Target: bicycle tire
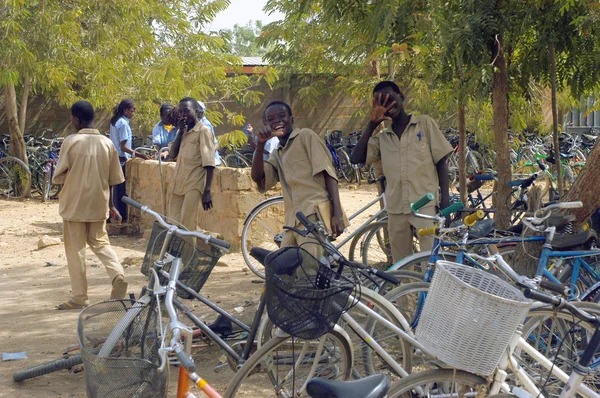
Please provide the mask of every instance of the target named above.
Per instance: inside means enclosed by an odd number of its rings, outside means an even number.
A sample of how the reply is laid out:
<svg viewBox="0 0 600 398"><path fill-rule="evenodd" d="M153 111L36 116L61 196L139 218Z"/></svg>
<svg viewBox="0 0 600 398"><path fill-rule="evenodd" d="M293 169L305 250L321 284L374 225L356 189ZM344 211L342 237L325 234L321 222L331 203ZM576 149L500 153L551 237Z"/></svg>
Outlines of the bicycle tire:
<svg viewBox="0 0 600 398"><path fill-rule="evenodd" d="M238 168L246 168L251 166L249 162L242 156L237 154L238 153L229 153L222 159L225 164L227 167Z"/></svg>
<svg viewBox="0 0 600 398"><path fill-rule="evenodd" d="M31 190L32 180L31 172L27 164L21 160L15 157L8 156L0 159L0 195L1 195L11 198L20 198L28 194Z"/></svg>
<svg viewBox="0 0 600 398"><path fill-rule="evenodd" d="M279 397L281 396L282 386L277 385L278 380L274 378L273 372L278 370L280 361L286 362L286 355L279 355L276 350L282 348L292 338L280 332L278 332L264 343L244 364L236 373L233 378L228 384L227 389L224 394L224 398L230 398L236 396L243 384L245 388L251 388L252 392L244 391L241 395L258 396L272 396L277 389ZM340 358L346 365L340 369L333 368L334 373L329 374L335 378L345 380L350 377L352 368L352 352L346 336L338 331L335 330L319 339L333 338L337 339L342 344L338 347ZM254 376L261 375L261 370L255 370L258 365L264 366L268 374L266 375L270 382L270 386L263 378L262 383L257 382L256 378L246 383L249 377ZM293 389L292 394L287 396L295 396L295 387L302 387L306 380L302 380L292 384ZM304 347L311 342L301 341L298 343L298 350L301 355L304 351ZM297 360L292 344L292 357L294 361L300 361L300 355ZM315 377L327 377L326 373L313 375ZM273 364L277 369L273 370ZM321 369L322 372L329 369ZM311 361L311 369L313 364ZM259 393L256 389L260 389Z"/></svg>
<svg viewBox="0 0 600 398"><path fill-rule="evenodd" d="M44 363L36 366L13 373L13 379L15 382L19 382L61 370L68 369L83 363L83 359L81 354L77 354L67 358L62 358Z"/></svg>
<svg viewBox="0 0 600 398"><path fill-rule="evenodd" d="M441 393L445 394L448 391L452 392L459 389L449 388L456 383L460 383L466 387L470 387L474 390L481 386L488 386L487 381L481 377L474 374L459 370L449 369L433 369L411 374L404 378L393 384L388 394L388 398L397 397L415 397L411 391L418 387L426 387L422 389L427 395L430 388L439 389L441 384L444 389Z"/></svg>
<svg viewBox="0 0 600 398"><path fill-rule="evenodd" d="M348 183L353 181L354 170L350 161L349 155L348 154L343 147L335 149L336 156L338 157L338 161L341 174Z"/></svg>
<svg viewBox="0 0 600 398"><path fill-rule="evenodd" d="M276 250L279 246L276 241L276 236L283 233L283 220L284 212L282 196L273 197L261 202L251 210L244 223L241 236L242 252L244 260L246 264L254 274L263 279L265 278L264 270L264 266L250 255L250 250L254 247L259 245L263 248L272 250ZM254 231L252 227L257 219L260 226L261 224L265 229ZM262 213L265 218L265 222L258 216ZM272 207L277 205L278 208ZM256 241L256 244L252 243Z"/></svg>

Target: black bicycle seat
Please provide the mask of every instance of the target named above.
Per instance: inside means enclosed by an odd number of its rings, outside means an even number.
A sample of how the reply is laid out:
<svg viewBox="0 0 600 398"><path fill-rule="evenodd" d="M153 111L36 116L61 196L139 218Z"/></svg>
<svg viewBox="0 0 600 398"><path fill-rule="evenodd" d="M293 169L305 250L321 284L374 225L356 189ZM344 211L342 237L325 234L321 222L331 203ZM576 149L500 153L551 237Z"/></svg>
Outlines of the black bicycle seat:
<svg viewBox="0 0 600 398"><path fill-rule="evenodd" d="M478 222L472 227L469 230L469 239L478 239L485 238L493 232L495 228L495 220L490 218L488 219L482 220Z"/></svg>
<svg viewBox="0 0 600 398"><path fill-rule="evenodd" d="M259 247L255 247L250 250L250 255L262 264L264 265L266 257L271 253L272 253L272 251L262 248Z"/></svg>
<svg viewBox="0 0 600 398"><path fill-rule="evenodd" d="M594 230L588 229L588 230L574 234L555 235L551 243L554 250L563 251L583 246L595 239L596 239L596 234Z"/></svg>
<svg viewBox="0 0 600 398"><path fill-rule="evenodd" d="M337 381L320 378L315 378L310 380L307 385L307 393L313 398L348 398L352 397L369 398L381 398L385 397L390 387L390 380L388 376L384 374L376 374L359 380L351 381Z"/></svg>

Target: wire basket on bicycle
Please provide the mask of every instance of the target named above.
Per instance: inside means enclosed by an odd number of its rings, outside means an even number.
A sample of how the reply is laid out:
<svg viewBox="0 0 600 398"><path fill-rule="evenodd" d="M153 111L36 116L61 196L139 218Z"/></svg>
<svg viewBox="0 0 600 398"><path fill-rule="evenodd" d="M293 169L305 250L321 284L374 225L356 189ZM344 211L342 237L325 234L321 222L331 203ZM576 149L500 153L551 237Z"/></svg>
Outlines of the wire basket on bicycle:
<svg viewBox="0 0 600 398"><path fill-rule="evenodd" d="M182 271L178 280L198 293L210 275L214 267L221 256L222 252L214 247L194 238L184 238L175 235L171 238L167 251L172 256L181 258L182 262ZM160 254L164 240L167 234L167 229L161 226L158 222L154 222L143 263L141 268L141 272L150 278L152 266ZM178 287L177 290L177 296L181 298L188 299L194 298L189 293ZM167 264L162 270L169 272L171 264ZM161 277L160 282L165 284L166 280ZM195 246L192 242L196 241Z"/></svg>
<svg viewBox="0 0 600 398"><path fill-rule="evenodd" d="M269 319L283 331L295 337L308 340L317 338L332 331L340 316L352 306L349 297L357 282L322 264L314 257L301 247L285 247L268 255L265 260L266 280L265 297Z"/></svg>
<svg viewBox="0 0 600 398"><path fill-rule="evenodd" d="M166 396L167 381L165 372L160 373L157 371L160 364L158 349L160 345L156 308L152 303L141 308L138 303L135 309L131 300L111 300L92 305L84 309L79 316L77 332L85 369L87 394L89 398L134 397L157 398ZM121 332L116 325L122 325ZM125 314L131 314L128 319Z"/></svg>

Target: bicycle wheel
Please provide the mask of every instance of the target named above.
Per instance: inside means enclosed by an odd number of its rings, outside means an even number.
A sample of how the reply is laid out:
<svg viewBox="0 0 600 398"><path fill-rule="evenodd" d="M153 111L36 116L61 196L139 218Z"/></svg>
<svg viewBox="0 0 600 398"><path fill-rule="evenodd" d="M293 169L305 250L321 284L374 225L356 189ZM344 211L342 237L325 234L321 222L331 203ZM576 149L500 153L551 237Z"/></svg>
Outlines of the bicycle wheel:
<svg viewBox="0 0 600 398"><path fill-rule="evenodd" d="M529 311L522 335L527 342L567 374L571 373L573 366L577 364L581 354L587 345L595 330L595 326L579 320L567 311L556 310L548 306L543 306ZM550 397L559 397L565 384L556 377L519 347L517 347L513 354L519 364L539 386L544 386L543 391L544 395ZM594 370L584 378L584 384L595 392L600 392L600 351L594 357L591 368ZM586 311L596 315L600 315L600 305L594 303L580 302L573 302L573 304Z"/></svg>
<svg viewBox="0 0 600 398"><path fill-rule="evenodd" d="M354 170L352 165L348 153L343 149L345 148L340 147L335 150L338 158L339 164L340 172L344 179L348 182L352 182L354 175Z"/></svg>
<svg viewBox="0 0 600 398"><path fill-rule="evenodd" d="M264 266L250 255L250 250L254 247L259 247L271 250L275 250L279 248L283 234L283 221L285 212L283 198L284 197L278 196L266 200L258 204L249 214L244 223L241 236L242 252L245 262L253 273L264 279Z"/></svg>
<svg viewBox="0 0 600 398"><path fill-rule="evenodd" d="M29 168L24 162L17 158L13 157L6 157L1 159L0 160L0 194L10 198L19 198L25 195L29 192L31 185L31 176Z"/></svg>
<svg viewBox="0 0 600 398"><path fill-rule="evenodd" d="M243 168L250 167L251 165L246 159L236 153L228 153L223 159L223 161L227 167L238 168Z"/></svg>
<svg viewBox="0 0 600 398"><path fill-rule="evenodd" d="M18 382L65 369L69 369L83 363L82 354L77 354L67 358L62 358L44 363L33 367L16 372L13 375L13 380Z"/></svg>
<svg viewBox="0 0 600 398"><path fill-rule="evenodd" d="M391 249L389 242L389 237L387 227L387 220L372 223L365 230L365 232L361 241L361 256L363 264L369 265L377 269L386 270L393 264Z"/></svg>
<svg viewBox="0 0 600 398"><path fill-rule="evenodd" d="M237 395L241 396L266 397L273 396L302 397L307 396L305 389L307 381L314 377L322 377L335 380L345 380L350 377L352 368L352 352L347 337L339 331L335 330L317 340L306 341L293 338L278 330L275 334L250 357L238 371L228 385L224 397L229 398Z"/></svg>
<svg viewBox="0 0 600 398"><path fill-rule="evenodd" d="M477 393L486 388L488 384L486 380L479 376L463 371L452 369L434 369L412 374L393 384L388 394L388 397L451 397L484 396ZM418 393L422 390L423 394Z"/></svg>

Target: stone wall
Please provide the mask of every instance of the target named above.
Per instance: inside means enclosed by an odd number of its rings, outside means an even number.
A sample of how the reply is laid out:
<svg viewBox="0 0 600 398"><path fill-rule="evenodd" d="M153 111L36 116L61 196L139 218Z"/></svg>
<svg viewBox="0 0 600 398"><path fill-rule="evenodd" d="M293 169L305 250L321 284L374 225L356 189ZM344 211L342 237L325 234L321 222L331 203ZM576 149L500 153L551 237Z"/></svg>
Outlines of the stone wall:
<svg viewBox="0 0 600 398"><path fill-rule="evenodd" d="M241 232L246 215L261 201L269 197L281 194L277 191L272 191L267 194L259 193L250 176L250 169L241 169L221 167L216 167L212 188L213 208L205 212L199 202L198 223L200 229L221 233L226 241L231 243L231 251L239 251L241 247ZM160 173L159 162L151 160L147 161L136 159L127 162L127 188L128 196L158 212L165 213L162 202ZM175 169L175 163L162 163L163 181L163 189L167 208ZM154 218L148 215L141 215L140 211L130 208L129 221L133 224L137 224L140 230L151 229Z"/></svg>

